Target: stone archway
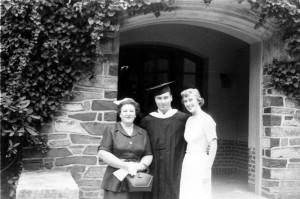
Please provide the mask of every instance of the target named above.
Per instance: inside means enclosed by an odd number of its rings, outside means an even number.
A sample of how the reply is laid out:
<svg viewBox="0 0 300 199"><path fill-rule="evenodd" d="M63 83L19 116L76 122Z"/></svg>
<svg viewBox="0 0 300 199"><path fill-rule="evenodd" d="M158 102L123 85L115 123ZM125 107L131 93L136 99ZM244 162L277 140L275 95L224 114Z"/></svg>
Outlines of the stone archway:
<svg viewBox="0 0 300 199"><path fill-rule="evenodd" d="M208 45L215 46L223 46L218 39L214 42L213 38L210 38L211 43L197 43L197 36L203 36L203 34L210 34L220 36L225 40L230 39L232 46L236 46L235 50L249 47L249 66L248 71L249 77L247 93L249 92L247 105L248 117L247 140L249 153L248 166L248 185L251 191L260 194L261 190L262 168L261 158L262 118L262 71L263 59L262 55L263 51L263 41L267 39L271 36L271 27L266 27L258 30L254 29L254 25L257 20L255 13L250 12L249 4L245 3L240 4L235 1L228 1L224 2L219 0L212 3L209 8L205 7L204 3L191 1L175 1L179 9L169 13L164 13L158 18L149 15L139 16L127 19L120 31L120 45L161 44L173 45L196 54L209 60L208 66L219 65L211 58L213 53L209 55L204 52L203 48ZM221 97L210 92L208 100L210 102L219 97ZM227 50L219 48L221 52L214 53L219 56ZM225 71L234 70L228 66L225 66ZM171 33L166 34L167 29L172 29ZM216 103L212 103L211 106L220 106ZM216 76L212 76L208 77L217 80Z"/></svg>

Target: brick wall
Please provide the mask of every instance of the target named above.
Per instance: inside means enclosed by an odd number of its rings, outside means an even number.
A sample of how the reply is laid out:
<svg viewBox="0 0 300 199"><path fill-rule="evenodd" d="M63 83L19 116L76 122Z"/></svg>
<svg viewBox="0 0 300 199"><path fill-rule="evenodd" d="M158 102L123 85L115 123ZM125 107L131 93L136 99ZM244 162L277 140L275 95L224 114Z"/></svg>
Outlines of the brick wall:
<svg viewBox="0 0 300 199"><path fill-rule="evenodd" d="M69 171L80 188L80 199L89 199L102 198L102 191L100 188L101 181L106 168L105 164L97 157L97 148L101 141L103 129L107 126L115 123L117 114L116 111L116 106L113 102L117 97L118 54L118 39L111 40L106 45L100 46L105 58L104 62L95 61L95 65L93 71L86 71L93 76L86 75L78 84L74 86L75 97L71 100L64 102L52 122L46 125L41 129L41 133L48 135L48 143L50 150L46 155L29 148L25 149L23 154L24 164L24 169L28 170L49 169L56 169Z"/></svg>
<svg viewBox="0 0 300 199"><path fill-rule="evenodd" d="M264 134L262 139L263 155L262 194L267 197L273 199L300 199L300 106L299 101L289 99L282 93L276 91L268 86L267 81L269 77L265 76L265 85L263 101L264 112L263 115L263 120Z"/></svg>
<svg viewBox="0 0 300 199"><path fill-rule="evenodd" d="M249 148L248 152L249 156L248 163L248 185L249 191L254 192L255 190L255 157L256 159L255 152L255 148Z"/></svg>
<svg viewBox="0 0 300 199"><path fill-rule="evenodd" d="M216 158L213 167L213 173L218 175L239 173L247 175L248 169L248 143L243 141L225 140L219 139L218 142L218 148Z"/></svg>

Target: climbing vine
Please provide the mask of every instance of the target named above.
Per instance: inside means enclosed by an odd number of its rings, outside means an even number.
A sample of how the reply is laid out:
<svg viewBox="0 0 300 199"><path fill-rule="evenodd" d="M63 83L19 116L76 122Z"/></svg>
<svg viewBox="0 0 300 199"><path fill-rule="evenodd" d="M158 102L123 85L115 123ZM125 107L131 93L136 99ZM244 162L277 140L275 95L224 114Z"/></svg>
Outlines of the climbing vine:
<svg viewBox="0 0 300 199"><path fill-rule="evenodd" d="M284 47L290 56L289 59L283 60L279 60L275 58L272 63L266 64L264 70L267 74L271 76L271 80L270 81L271 85L280 90L284 91L288 97L294 98L300 101L300 0L276 0L278 1L270 0L249 0L253 9L259 11L260 15L260 19L255 28L258 28L264 24L268 20L272 20L279 24L281 32L281 38L284 43Z"/></svg>
<svg viewBox="0 0 300 199"><path fill-rule="evenodd" d="M123 18L128 16L152 13L158 17L162 11L169 11L173 10L172 1L164 1L157 3L141 0L2 0L1 5L1 110L0 114L1 124L1 162L9 164L2 164L2 169L7 166L18 157L23 147L30 145L44 152L48 150L46 137L41 134L39 129L45 124L51 121L53 115L60 107L62 100L72 97L71 91L73 86L82 76L83 72L91 69L96 58L101 61L103 59L99 45L107 40L107 35L118 31Z"/></svg>

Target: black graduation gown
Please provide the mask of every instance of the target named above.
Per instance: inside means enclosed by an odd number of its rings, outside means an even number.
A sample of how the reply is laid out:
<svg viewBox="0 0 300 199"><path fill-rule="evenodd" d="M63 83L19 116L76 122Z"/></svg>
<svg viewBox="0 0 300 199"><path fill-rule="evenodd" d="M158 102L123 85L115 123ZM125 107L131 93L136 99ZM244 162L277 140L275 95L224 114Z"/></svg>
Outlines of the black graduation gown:
<svg viewBox="0 0 300 199"><path fill-rule="evenodd" d="M153 161L150 166L150 172L154 177L154 181L153 185L152 192L146 194L145 198L150 199L179 199L179 192L180 180L182 164L186 148L186 142L184 139L184 134L185 124L189 116L186 114L179 111L172 116L168 118L157 118L153 116L149 115L142 119L141 124L140 124L142 128L146 129L149 136L152 150L154 157Z"/></svg>

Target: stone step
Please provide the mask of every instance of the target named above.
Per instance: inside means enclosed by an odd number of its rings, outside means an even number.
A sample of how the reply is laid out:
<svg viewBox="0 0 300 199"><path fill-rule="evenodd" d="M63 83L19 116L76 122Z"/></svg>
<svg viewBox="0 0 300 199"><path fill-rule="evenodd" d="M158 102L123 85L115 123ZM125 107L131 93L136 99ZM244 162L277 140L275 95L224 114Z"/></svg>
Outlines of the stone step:
<svg viewBox="0 0 300 199"><path fill-rule="evenodd" d="M39 170L37 171L23 171L21 175L17 186L16 195L16 199L79 199L79 188L70 173L66 171L48 170Z"/></svg>

